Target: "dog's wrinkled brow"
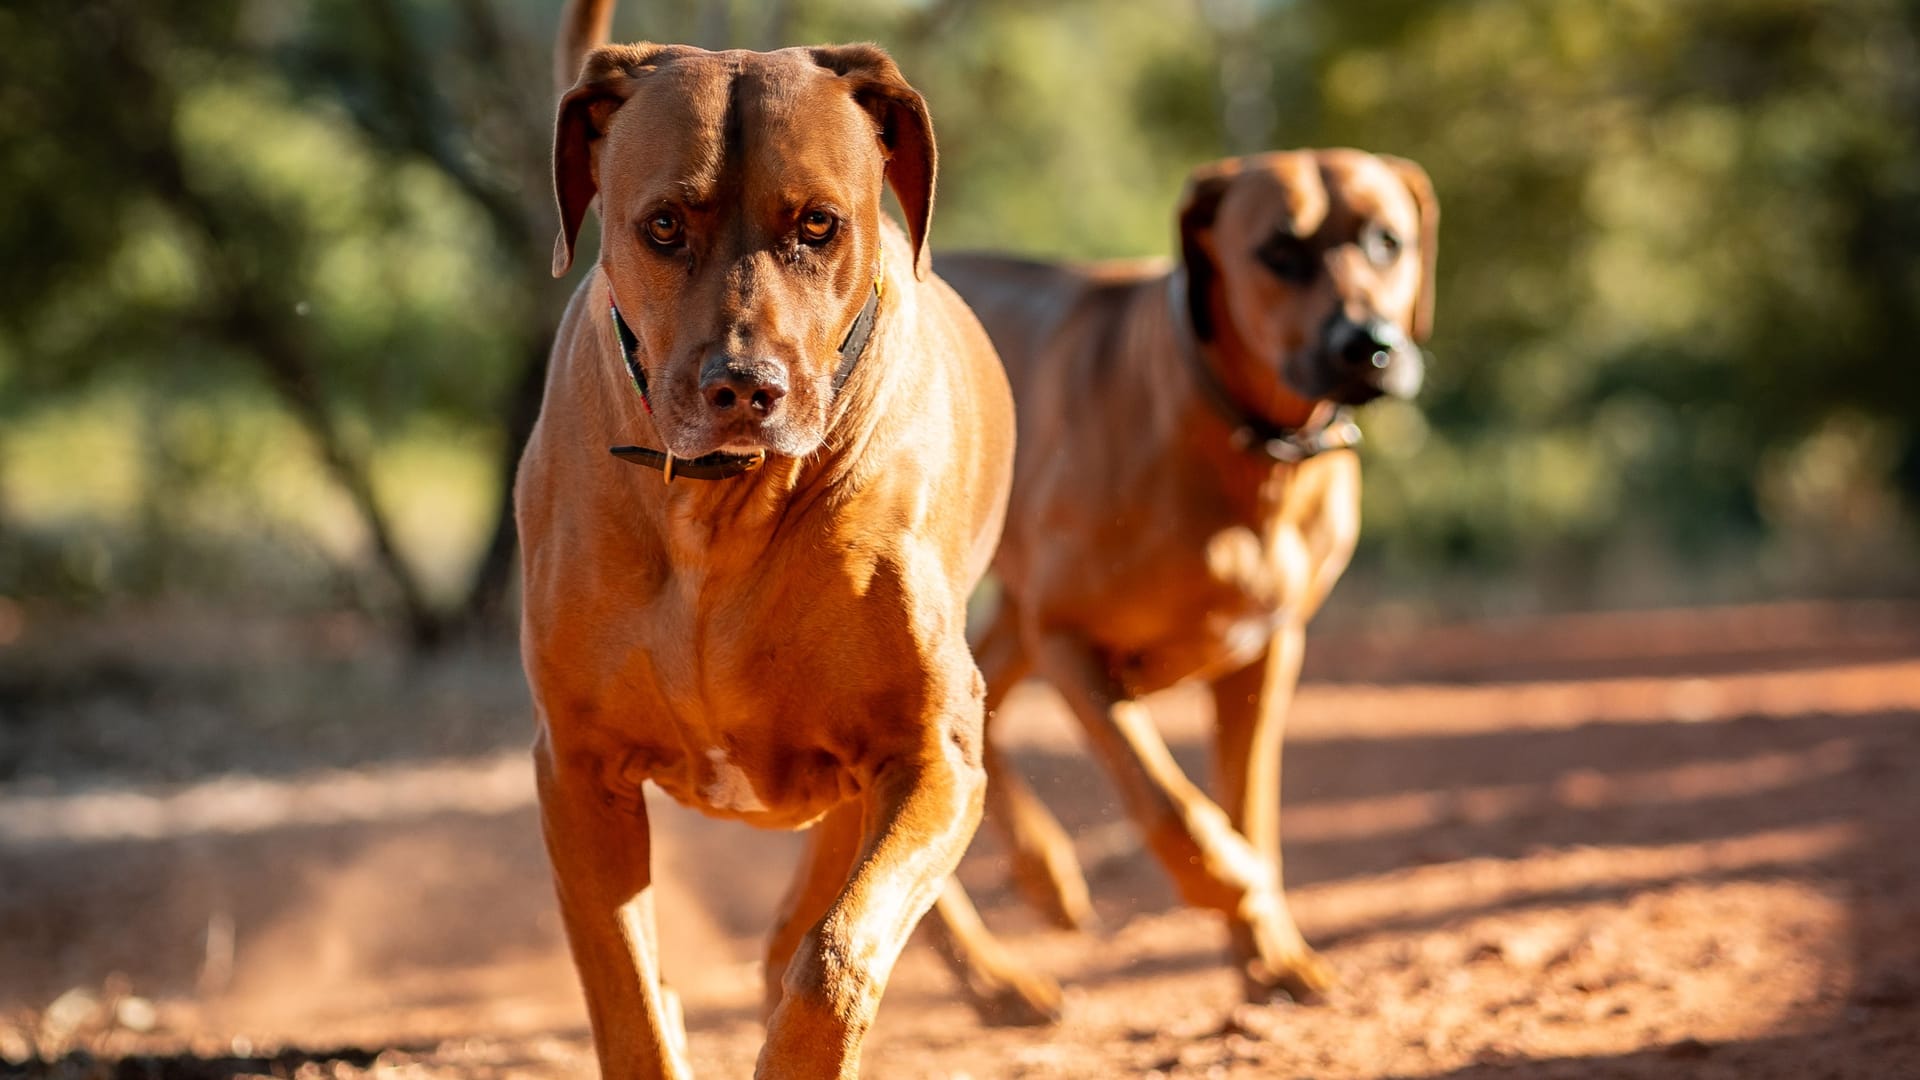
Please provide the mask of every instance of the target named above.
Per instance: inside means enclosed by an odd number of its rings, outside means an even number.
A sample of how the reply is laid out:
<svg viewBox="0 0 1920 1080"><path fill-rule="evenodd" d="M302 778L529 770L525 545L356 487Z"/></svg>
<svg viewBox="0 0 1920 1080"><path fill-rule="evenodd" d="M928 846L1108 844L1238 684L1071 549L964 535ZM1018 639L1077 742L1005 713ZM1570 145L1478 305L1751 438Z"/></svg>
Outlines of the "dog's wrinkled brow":
<svg viewBox="0 0 1920 1080"><path fill-rule="evenodd" d="M1369 221L1381 221L1408 231L1408 242L1417 242L1418 213L1400 180L1384 167L1370 163L1350 168L1347 182L1338 185L1341 212L1346 221L1357 224Z"/></svg>
<svg viewBox="0 0 1920 1080"><path fill-rule="evenodd" d="M639 152L623 159L634 162L637 176L631 177L648 197L703 208L721 197L730 158L728 132L732 107L734 73L727 67L704 57L682 60L659 70L621 111L633 117L633 133Z"/></svg>
<svg viewBox="0 0 1920 1080"><path fill-rule="evenodd" d="M1272 171L1247 177L1251 184L1266 187L1281 194L1279 200L1259 200L1252 203L1254 207L1273 206L1275 217L1269 227L1281 230L1303 239L1311 238L1326 225L1330 215L1329 186L1323 170L1310 161L1289 159L1275 167ZM1248 222L1255 228L1261 227L1261 222Z"/></svg>
<svg viewBox="0 0 1920 1080"><path fill-rule="evenodd" d="M857 194L846 182L853 153L833 145L823 149L816 140L794 138L795 133L831 131L835 126L816 114L821 104L806 95L804 79L815 70L793 71L747 67L716 57L699 56L660 69L659 81L641 92L628 107L635 115L652 118L636 128L641 175L632 177L640 204L672 203L702 213L738 203L771 182L775 198L795 205L822 198L844 206ZM821 168L823 157L832 168Z"/></svg>
<svg viewBox="0 0 1920 1080"><path fill-rule="evenodd" d="M710 179L699 181L687 179L682 179L666 184L665 191L667 200L697 211L704 211L714 209L718 202L716 184Z"/></svg>

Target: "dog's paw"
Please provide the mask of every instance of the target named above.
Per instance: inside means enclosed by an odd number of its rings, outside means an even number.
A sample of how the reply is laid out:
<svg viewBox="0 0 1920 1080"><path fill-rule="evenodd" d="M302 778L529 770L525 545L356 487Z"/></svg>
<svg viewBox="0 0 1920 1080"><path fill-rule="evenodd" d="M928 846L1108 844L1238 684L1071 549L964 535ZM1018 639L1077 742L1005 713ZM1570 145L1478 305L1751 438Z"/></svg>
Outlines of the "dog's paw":
<svg viewBox="0 0 1920 1080"><path fill-rule="evenodd" d="M1070 844L1064 843L1015 848L1010 858L1010 879L1017 892L1044 918L1056 928L1090 933L1098 930L1100 925L1084 875Z"/></svg>
<svg viewBox="0 0 1920 1080"><path fill-rule="evenodd" d="M1249 1003L1264 1004L1279 1001L1290 1001L1301 1004L1320 1003L1339 983L1331 965L1310 949L1303 949L1294 955L1276 959L1255 959L1243 964L1241 968L1245 998Z"/></svg>
<svg viewBox="0 0 1920 1080"><path fill-rule="evenodd" d="M996 972L991 979L973 980L968 988L970 1002L983 1024L1001 1027L1028 1027L1049 1026L1059 1022L1064 1014L1062 989L1054 980L1037 972L1021 970Z"/></svg>
<svg viewBox="0 0 1920 1080"><path fill-rule="evenodd" d="M1231 943L1232 961L1241 975L1245 998L1249 1003L1262 1004L1283 1001L1308 1004L1320 1001L1338 985L1338 979L1331 965L1308 946L1293 926L1290 918L1268 918L1234 927Z"/></svg>

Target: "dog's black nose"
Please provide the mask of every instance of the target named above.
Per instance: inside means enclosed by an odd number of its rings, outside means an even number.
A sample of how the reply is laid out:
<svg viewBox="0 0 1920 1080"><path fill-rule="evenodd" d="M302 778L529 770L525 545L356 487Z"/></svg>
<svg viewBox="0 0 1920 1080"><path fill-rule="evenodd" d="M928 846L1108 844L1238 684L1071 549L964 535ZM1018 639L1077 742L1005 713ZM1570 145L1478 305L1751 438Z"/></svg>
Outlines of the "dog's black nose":
<svg viewBox="0 0 1920 1080"><path fill-rule="evenodd" d="M1350 323L1338 329L1346 331L1336 343L1336 353L1345 367L1363 372L1368 369L1384 370L1391 364L1394 351L1404 338L1392 324L1380 319L1370 319L1362 323Z"/></svg>
<svg viewBox="0 0 1920 1080"><path fill-rule="evenodd" d="M775 364L755 362L727 361L717 364L709 363L703 373L700 391L710 407L717 413L732 414L739 410L758 418L764 418L772 414L788 391L788 384L784 372Z"/></svg>

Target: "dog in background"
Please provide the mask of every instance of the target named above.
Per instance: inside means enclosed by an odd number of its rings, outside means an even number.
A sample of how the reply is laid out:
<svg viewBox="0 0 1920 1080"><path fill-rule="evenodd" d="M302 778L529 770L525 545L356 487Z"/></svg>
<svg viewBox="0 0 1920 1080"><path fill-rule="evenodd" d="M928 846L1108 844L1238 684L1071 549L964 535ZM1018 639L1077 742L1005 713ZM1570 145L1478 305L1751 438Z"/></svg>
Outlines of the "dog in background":
<svg viewBox="0 0 1920 1080"><path fill-rule="evenodd" d="M1177 211L1181 255L1175 264L1135 262L1071 266L998 256L942 256L938 267L984 321L1014 385L1020 446L1007 525L994 565L1003 599L976 647L991 713L1015 682L1035 674L1061 692L1185 903L1221 912L1229 926L1231 955L1250 999L1309 999L1333 983L1331 968L1304 942L1285 904L1280 857L1280 764L1283 726L1300 668L1305 628L1348 563L1359 529L1360 471L1348 408L1383 395L1411 397L1423 381L1422 343L1432 324L1439 208L1426 173L1413 162L1345 149L1264 154L1212 163L1192 173ZM1068 835L994 747L989 719L987 815L1010 841L1016 885L1061 926L1085 926L1093 911ZM1214 703L1215 798L1210 798L1179 769L1140 698L1193 678L1208 683ZM974 921L954 921L959 961L983 982L1031 986L1033 977Z"/></svg>

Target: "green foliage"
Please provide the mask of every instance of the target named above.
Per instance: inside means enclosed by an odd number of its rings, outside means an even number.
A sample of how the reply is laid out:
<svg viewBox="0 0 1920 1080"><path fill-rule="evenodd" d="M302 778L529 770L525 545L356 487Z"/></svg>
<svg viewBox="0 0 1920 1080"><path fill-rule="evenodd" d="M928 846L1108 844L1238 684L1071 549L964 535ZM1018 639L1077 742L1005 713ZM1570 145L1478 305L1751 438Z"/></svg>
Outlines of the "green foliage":
<svg viewBox="0 0 1920 1080"><path fill-rule="evenodd" d="M1404 585L1448 570L1587 584L1555 602L1607 602L1622 565L1749 566L1745 584L1717 569L1700 588L1870 587L1911 566L1911 513L1920 491L1920 8L1898 0L1210 0L669 3L621 4L619 34L723 47L873 38L889 47L932 104L943 160L934 238L938 250L989 247L1076 258L1171 252L1173 200L1189 167L1259 146L1352 145L1413 157L1432 173L1445 209L1436 362L1420 406L1373 406L1362 576ZM27 0L0 10L0 337L0 534L52 559L0 558L0 592L31 587L39 565L93 568L43 579L104 591L182 581L180 550L234 551L253 530L282 571L223 554L186 578L213 587L228 566L239 589L326 593L388 533L439 594L452 594L499 507L512 404L565 292L545 279L548 47L560 0L142 0Z"/></svg>
<svg viewBox="0 0 1920 1080"><path fill-rule="evenodd" d="M47 546L52 566L67 563L63 548L88 551L89 575L37 574L46 558L13 568L26 582L83 593L201 587L298 591L363 557L374 523L331 490L345 476L367 491L379 487L385 462L422 441L465 446L484 466L529 339L545 335L558 290L524 287L545 270L508 259L488 206L419 148L359 122L346 80L329 84L298 46L324 37L314 25L275 22L262 5L170 4L89 3L13 15L52 32L5 34L8 103L0 197L25 212L5 216L7 250L45 253L45 259L8 259L0 316L0 415L12 419L13 445L0 454L0 528L13 521L26 547ZM476 548L474 521L451 521L439 532L461 538L465 552L430 543L411 552L446 592L444 561L465 562ZM432 537L436 531L411 517L446 502L427 492L362 504L398 508L399 533ZM247 560L221 559L191 574L192 550L229 551L252 535L264 574L237 572ZM91 417L138 418L131 438L88 440ZM457 503L482 519L496 504L486 478ZM332 471L288 469L289 455L333 460ZM303 423L274 423L274 389ZM113 71L113 78L76 85L78 71ZM367 30L336 8L334 31L359 29ZM134 478L132 483L93 484L99 474ZM63 403L78 394L91 404L76 411Z"/></svg>
<svg viewBox="0 0 1920 1080"><path fill-rule="evenodd" d="M1543 546L1573 546L1596 558L1623 529L1656 528L1669 544L1702 553L1732 535L1783 526L1786 507L1762 505L1770 458L1789 461L1816 430L1863 447L1837 486L1886 489L1920 422L1920 368L1894 358L1910 354L1920 293L1920 98L1913 75L1916 11L1879 0L1761 3L1478 0L1438 6L1375 5L1370 19L1341 4L1306 5L1276 17L1276 30L1309 22L1322 30L1316 101L1301 132L1311 141L1346 141L1414 156L1432 172L1445 204L1439 364L1424 406L1444 454L1425 449L1402 466L1405 490L1450 494L1460 474L1502 476L1491 491L1421 507L1377 498L1370 510L1406 524L1379 537L1415 560L1437 530L1463 536L1471 548L1505 560Z"/></svg>

